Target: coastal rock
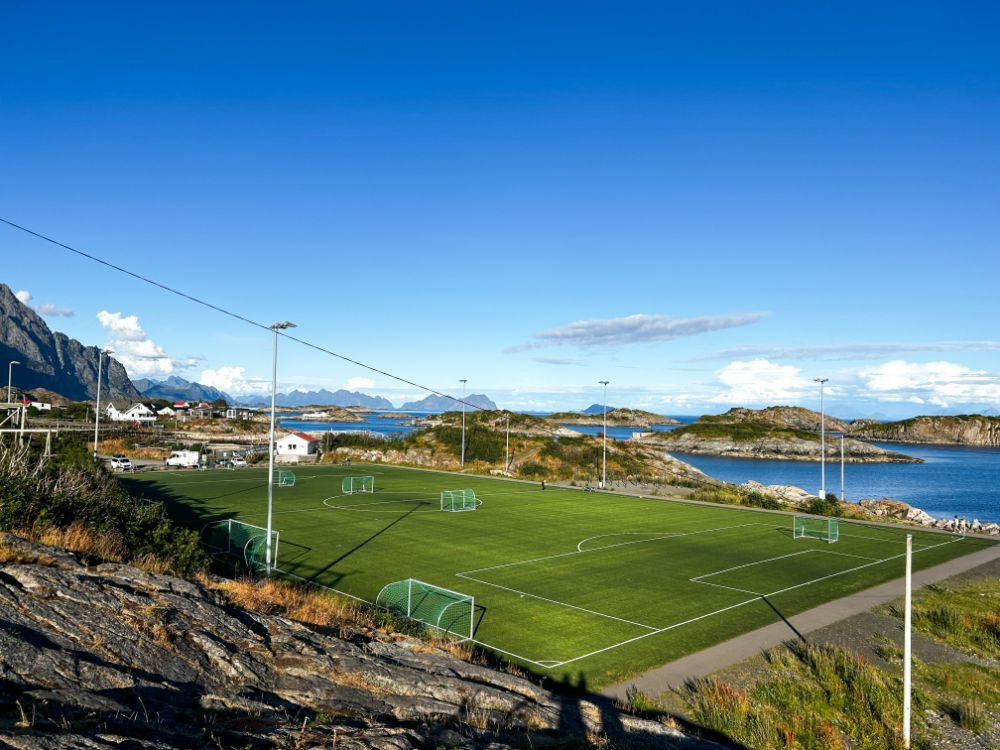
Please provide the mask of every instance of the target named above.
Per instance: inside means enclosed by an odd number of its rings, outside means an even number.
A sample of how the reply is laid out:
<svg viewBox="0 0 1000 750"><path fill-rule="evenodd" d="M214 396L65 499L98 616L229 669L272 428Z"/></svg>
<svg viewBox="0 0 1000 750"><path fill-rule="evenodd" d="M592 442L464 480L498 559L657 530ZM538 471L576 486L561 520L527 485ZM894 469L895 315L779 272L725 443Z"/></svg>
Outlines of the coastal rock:
<svg viewBox="0 0 1000 750"><path fill-rule="evenodd" d="M868 420L855 422L851 426L850 434L857 438L882 442L894 442L918 444L961 445L1000 448L1000 417L977 415L959 415L957 416L922 416L895 422L879 423Z"/></svg>
<svg viewBox="0 0 1000 750"><path fill-rule="evenodd" d="M507 748L585 746L596 736L616 747L706 749L719 746L689 737L672 726L627 716L609 704L557 695L525 679L454 658L423 641L376 633L355 633L350 640L320 633L284 618L240 610L198 584L116 563L87 568L66 552L0 533L0 746L64 748L122 746L153 748L224 747L314 747L334 745L344 748Z"/></svg>
<svg viewBox="0 0 1000 750"><path fill-rule="evenodd" d="M816 496L803 489L795 486L785 485L764 485L753 480L750 480L740 486L744 489L763 493L775 498L794 504L801 504Z"/></svg>

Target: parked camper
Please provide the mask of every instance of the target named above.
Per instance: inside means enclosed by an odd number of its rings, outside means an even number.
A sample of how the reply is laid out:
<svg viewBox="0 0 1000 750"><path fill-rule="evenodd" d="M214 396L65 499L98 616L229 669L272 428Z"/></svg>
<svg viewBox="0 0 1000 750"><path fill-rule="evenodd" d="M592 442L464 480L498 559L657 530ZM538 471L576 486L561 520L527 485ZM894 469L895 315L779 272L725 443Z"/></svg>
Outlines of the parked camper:
<svg viewBox="0 0 1000 750"><path fill-rule="evenodd" d="M200 455L198 451L181 450L172 452L165 460L166 465L170 466L187 467L197 467L200 459Z"/></svg>

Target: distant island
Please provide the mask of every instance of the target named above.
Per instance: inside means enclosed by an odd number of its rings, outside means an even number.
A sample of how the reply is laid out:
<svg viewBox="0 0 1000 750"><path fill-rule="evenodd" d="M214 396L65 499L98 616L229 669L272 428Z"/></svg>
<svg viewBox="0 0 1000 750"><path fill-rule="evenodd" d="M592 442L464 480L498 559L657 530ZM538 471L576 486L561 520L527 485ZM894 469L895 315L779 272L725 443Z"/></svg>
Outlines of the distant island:
<svg viewBox="0 0 1000 750"><path fill-rule="evenodd" d="M448 396L442 396L431 394L422 400L404 403L399 409L403 411L423 411L432 412L461 411L462 403L456 398ZM464 399L465 403L477 409L492 411L498 409L497 405L484 394L469 394Z"/></svg>
<svg viewBox="0 0 1000 750"><path fill-rule="evenodd" d="M639 427L650 427L656 425L676 425L680 423L675 419L639 409L615 408L607 412L606 418L609 425ZM546 416L547 421L559 424L590 425L602 426L605 418L603 409L595 414L590 408L581 412L557 412Z"/></svg>
<svg viewBox="0 0 1000 750"><path fill-rule="evenodd" d="M683 425L670 432L658 433L650 439L671 452L759 459L809 461L820 461L821 455L820 414L800 407L777 406L758 410L737 408L720 415L706 415L689 425ZM844 461L854 463L921 463L920 459L872 445L849 436L844 442ZM826 444L826 460L840 460L840 439L829 435ZM828 416L824 421L828 432L849 433L849 423Z"/></svg>
<svg viewBox="0 0 1000 750"><path fill-rule="evenodd" d="M878 442L892 442L937 445L958 445L995 448L1000 448L1000 417L975 415L951 416L920 416L899 421L881 423L870 420L859 420L851 424L850 434L860 439Z"/></svg>

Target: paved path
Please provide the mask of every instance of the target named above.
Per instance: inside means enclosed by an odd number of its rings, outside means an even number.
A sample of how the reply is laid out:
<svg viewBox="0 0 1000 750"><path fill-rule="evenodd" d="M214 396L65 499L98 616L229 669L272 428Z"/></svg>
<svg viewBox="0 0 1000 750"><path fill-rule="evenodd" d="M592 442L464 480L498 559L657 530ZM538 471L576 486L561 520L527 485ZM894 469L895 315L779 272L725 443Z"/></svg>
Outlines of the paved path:
<svg viewBox="0 0 1000 750"><path fill-rule="evenodd" d="M904 591L904 579L899 578L792 616L785 621L763 627L665 665L625 682L609 686L601 692L605 696L624 699L628 688L633 685L650 695L656 695L683 684L685 680L711 674L791 639L801 638L808 633L902 596ZM915 588L948 578L1000 558L1000 544L914 573L913 582Z"/></svg>

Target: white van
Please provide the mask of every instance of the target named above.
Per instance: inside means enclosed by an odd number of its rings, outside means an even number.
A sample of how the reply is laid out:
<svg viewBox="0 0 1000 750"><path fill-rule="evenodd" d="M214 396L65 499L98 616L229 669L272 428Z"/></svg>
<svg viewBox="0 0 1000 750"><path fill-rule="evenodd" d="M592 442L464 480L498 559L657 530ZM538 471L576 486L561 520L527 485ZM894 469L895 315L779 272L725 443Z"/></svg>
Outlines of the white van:
<svg viewBox="0 0 1000 750"><path fill-rule="evenodd" d="M166 466L185 467L197 467L200 459L200 455L198 451L191 451L183 450L172 452L165 460Z"/></svg>

